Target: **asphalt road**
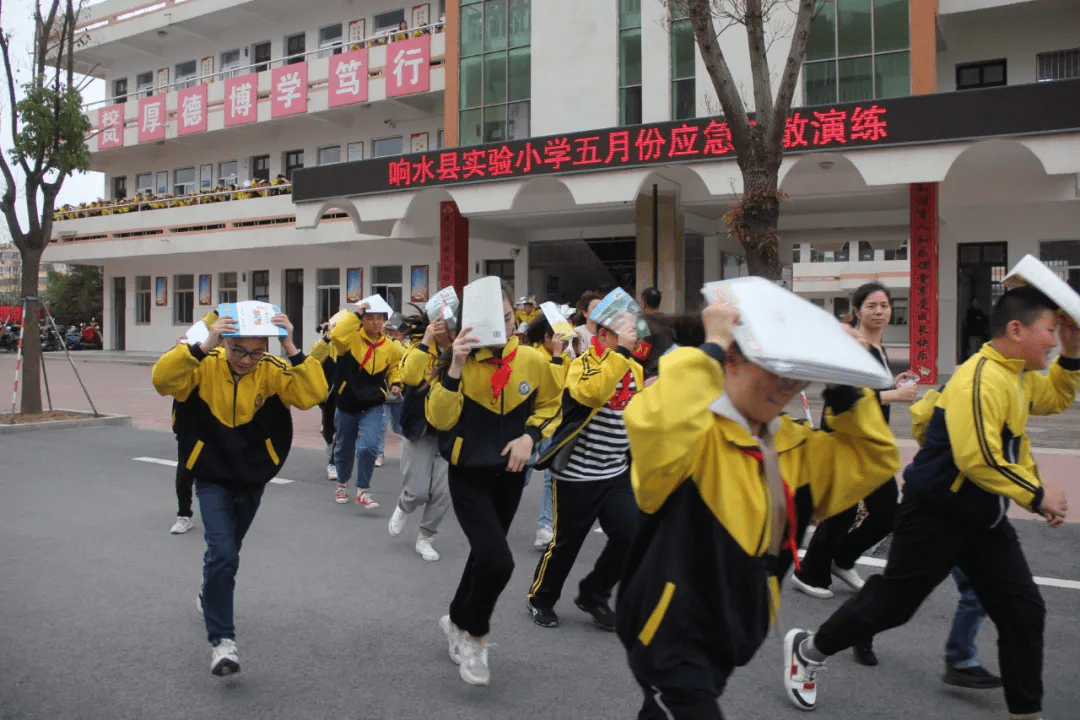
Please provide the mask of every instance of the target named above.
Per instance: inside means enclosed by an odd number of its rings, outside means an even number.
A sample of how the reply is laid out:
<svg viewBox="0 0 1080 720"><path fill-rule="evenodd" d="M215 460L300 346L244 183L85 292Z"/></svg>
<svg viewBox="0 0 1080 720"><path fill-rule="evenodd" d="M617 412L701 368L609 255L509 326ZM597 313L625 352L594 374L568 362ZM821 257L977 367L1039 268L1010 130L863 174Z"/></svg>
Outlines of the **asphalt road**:
<svg viewBox="0 0 1080 720"><path fill-rule="evenodd" d="M373 486L382 507L374 511L334 504L319 450L295 449L281 474L293 483L269 486L241 556L236 596L238 641L243 672L226 680L211 676L203 622L195 607L203 548L201 520L188 535L169 535L175 509L172 468L133 460L137 457L175 458L175 445L170 433L124 428L97 428L0 437L0 719L78 718L87 720L137 718L403 718L635 718L640 698L615 637L595 629L570 601L584 565L596 558L603 536L591 535L559 605L564 625L551 631L531 624L523 599L538 555L532 548L540 484L531 482L510 535L518 568L493 617L492 685L482 689L462 683L435 622L445 612L468 550L452 515L435 541L443 560L425 564L413 551L418 516L411 516L403 536L390 538L385 528L401 480L396 460L377 472ZM941 684L943 646L957 596L947 583L936 591L907 627L878 637L879 668L860 667L845 653L831 660L821 683L817 717L842 719L899 718L970 720L1007 716L1000 691L962 691ZM1057 720L1077 717L1076 647L1080 647L1080 590L1043 587L1047 607L1045 717ZM789 704L781 687L781 636L772 635L750 665L736 672L721 703L727 718L805 718ZM1051 530L1040 522L1016 521L1035 574L1080 581L1080 526ZM814 627L848 596L844 591L828 602L810 599L786 589L783 610L784 624ZM979 638L986 666L997 669L993 626L988 622Z"/></svg>

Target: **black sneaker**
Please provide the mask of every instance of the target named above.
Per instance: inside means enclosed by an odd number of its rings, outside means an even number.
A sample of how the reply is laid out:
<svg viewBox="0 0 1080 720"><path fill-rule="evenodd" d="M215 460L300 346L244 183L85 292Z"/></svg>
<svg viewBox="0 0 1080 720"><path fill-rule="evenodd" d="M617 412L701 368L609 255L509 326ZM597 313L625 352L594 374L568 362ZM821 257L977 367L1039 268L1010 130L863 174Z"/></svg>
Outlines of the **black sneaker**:
<svg viewBox="0 0 1080 720"><path fill-rule="evenodd" d="M873 649L872 640L862 640L855 643L852 647L855 660L860 664L866 666L878 666L878 660Z"/></svg>
<svg viewBox="0 0 1080 720"><path fill-rule="evenodd" d="M947 667L942 679L944 683L955 686L972 689L994 689L1002 687L1001 678L990 673L981 666L962 669Z"/></svg>
<svg viewBox="0 0 1080 720"><path fill-rule="evenodd" d="M554 628L559 626L559 618L552 608L542 608L534 606L532 602L527 598L526 603L535 624L541 627L548 628Z"/></svg>
<svg viewBox="0 0 1080 720"><path fill-rule="evenodd" d="M591 615L596 625L601 629L612 632L616 630L616 613L609 607L607 603L602 603L598 605L588 606L579 599L574 602L579 609Z"/></svg>

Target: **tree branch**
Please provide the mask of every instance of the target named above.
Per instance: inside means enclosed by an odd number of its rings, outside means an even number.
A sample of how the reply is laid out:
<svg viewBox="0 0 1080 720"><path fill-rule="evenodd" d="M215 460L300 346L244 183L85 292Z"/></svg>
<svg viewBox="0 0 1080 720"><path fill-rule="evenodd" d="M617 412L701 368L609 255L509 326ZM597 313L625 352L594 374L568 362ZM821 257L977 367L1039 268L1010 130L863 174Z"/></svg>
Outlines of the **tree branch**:
<svg viewBox="0 0 1080 720"><path fill-rule="evenodd" d="M763 135L767 137L773 121L773 100L764 29L765 18L761 0L746 0L745 22L748 39L748 45L757 123Z"/></svg>
<svg viewBox="0 0 1080 720"><path fill-rule="evenodd" d="M812 21L817 12L824 6L826 0L798 0L798 11L792 36L792 40L785 66L778 88L774 110L777 121L769 130L766 136L767 147L781 151L783 147L783 136L787 117L790 112L796 84L802 67Z"/></svg>

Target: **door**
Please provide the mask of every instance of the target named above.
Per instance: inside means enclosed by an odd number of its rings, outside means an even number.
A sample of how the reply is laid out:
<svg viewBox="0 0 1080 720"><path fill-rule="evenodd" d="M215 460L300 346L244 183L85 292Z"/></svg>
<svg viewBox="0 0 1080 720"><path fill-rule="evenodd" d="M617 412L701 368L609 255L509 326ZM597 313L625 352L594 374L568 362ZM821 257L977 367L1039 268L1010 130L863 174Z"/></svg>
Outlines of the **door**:
<svg viewBox="0 0 1080 720"><path fill-rule="evenodd" d="M114 277L113 308L113 350L126 350L126 277Z"/></svg>
<svg viewBox="0 0 1080 720"><path fill-rule="evenodd" d="M252 162L251 178L263 180L269 183L270 167L269 165L270 161L269 155L252 157Z"/></svg>
<svg viewBox="0 0 1080 720"><path fill-rule="evenodd" d="M293 336L293 342L299 348L305 347L302 340L303 332L303 303L304 281L302 269L285 269L284 274L284 311L293 325L294 329Z"/></svg>
<svg viewBox="0 0 1080 720"><path fill-rule="evenodd" d="M1001 282L1008 270L1006 242L962 244L958 245L957 288L957 349L956 356L958 365L976 352L983 342L989 340L988 317L994 304L1005 291Z"/></svg>
<svg viewBox="0 0 1080 720"><path fill-rule="evenodd" d="M253 45L253 59L256 64L254 68L255 72L262 72L268 69L271 58L271 42L265 42Z"/></svg>

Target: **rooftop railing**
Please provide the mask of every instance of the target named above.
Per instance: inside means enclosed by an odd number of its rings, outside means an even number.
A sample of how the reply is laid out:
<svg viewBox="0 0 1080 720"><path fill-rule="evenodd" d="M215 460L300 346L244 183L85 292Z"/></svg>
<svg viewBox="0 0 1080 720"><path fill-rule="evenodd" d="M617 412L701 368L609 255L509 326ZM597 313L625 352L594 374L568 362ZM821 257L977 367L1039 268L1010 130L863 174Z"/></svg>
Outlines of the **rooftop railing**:
<svg viewBox="0 0 1080 720"><path fill-rule="evenodd" d="M70 220L75 219L189 206L280 195L290 195L292 190L292 184L288 182L276 184L261 184L229 189L198 192L187 194L159 195L151 193L145 196L139 194L130 200L126 198L113 201L98 201L60 208L54 211L54 221Z"/></svg>

